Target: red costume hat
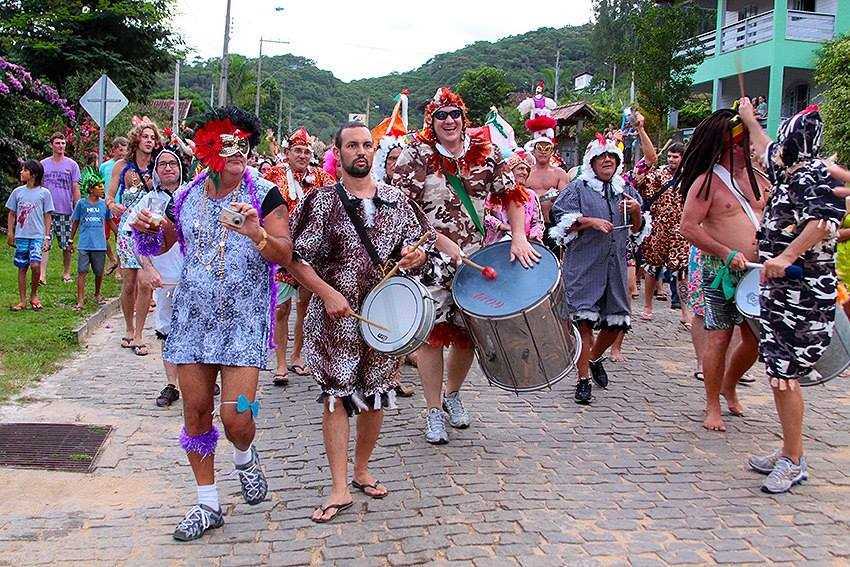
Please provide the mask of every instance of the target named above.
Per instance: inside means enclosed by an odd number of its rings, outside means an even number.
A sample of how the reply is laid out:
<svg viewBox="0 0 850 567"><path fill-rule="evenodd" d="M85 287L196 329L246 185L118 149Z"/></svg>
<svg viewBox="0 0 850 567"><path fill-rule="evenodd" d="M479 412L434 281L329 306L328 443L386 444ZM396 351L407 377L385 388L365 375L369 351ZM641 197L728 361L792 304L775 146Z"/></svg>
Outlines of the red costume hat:
<svg viewBox="0 0 850 567"><path fill-rule="evenodd" d="M311 149L310 137L308 132L305 127L300 127L289 137L288 142L288 147L291 148L297 145L305 146Z"/></svg>
<svg viewBox="0 0 850 567"><path fill-rule="evenodd" d="M256 117L236 107L229 106L216 109L205 116L200 126L196 128L194 139L195 145L195 157L213 172L220 173L224 168L226 158L239 153L247 156L252 145L256 145L259 137L258 133L260 126Z"/></svg>

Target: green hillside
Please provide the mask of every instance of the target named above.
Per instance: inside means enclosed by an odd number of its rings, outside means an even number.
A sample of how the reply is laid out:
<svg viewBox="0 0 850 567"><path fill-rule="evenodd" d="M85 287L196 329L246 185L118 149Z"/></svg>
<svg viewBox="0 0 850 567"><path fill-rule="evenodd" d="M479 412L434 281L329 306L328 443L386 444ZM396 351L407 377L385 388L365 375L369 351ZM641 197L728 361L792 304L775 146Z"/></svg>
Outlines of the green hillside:
<svg viewBox="0 0 850 567"><path fill-rule="evenodd" d="M350 112L365 112L367 96L373 106L369 120L373 125L390 112L393 104L392 97L405 87L410 89L410 120L415 127L421 124L421 109L440 85L455 85L465 70L487 65L503 69L517 91L528 91L536 80L546 79L551 96L556 50L560 47L561 89L570 88L573 74L587 69L594 70L595 61L591 54L590 37L592 25L556 29L544 28L492 42L477 42L454 52L439 54L415 70L345 83L336 78L331 72L317 68L311 60L291 55L263 57L260 118L267 127L277 126L279 86L282 82L284 95L283 130L287 129L290 101L292 106L292 127L305 125L311 133L328 138ZM184 94L192 97L198 110L204 110L209 102L211 81L215 80L217 89L218 59L212 59L185 65L180 74ZM254 109L256 60L236 55L231 58L229 77L229 99L242 107ZM159 96L170 97L170 76L162 76L158 82Z"/></svg>

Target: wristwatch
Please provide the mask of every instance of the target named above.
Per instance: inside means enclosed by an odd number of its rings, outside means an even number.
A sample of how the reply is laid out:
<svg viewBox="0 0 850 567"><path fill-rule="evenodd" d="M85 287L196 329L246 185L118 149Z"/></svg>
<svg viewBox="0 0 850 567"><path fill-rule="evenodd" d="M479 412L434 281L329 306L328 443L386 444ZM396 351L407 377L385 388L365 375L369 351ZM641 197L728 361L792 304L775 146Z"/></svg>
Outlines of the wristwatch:
<svg viewBox="0 0 850 567"><path fill-rule="evenodd" d="M256 243L256 247L258 251L262 251L266 246L268 242L268 235L264 228L260 228L261 233L261 237L260 242Z"/></svg>

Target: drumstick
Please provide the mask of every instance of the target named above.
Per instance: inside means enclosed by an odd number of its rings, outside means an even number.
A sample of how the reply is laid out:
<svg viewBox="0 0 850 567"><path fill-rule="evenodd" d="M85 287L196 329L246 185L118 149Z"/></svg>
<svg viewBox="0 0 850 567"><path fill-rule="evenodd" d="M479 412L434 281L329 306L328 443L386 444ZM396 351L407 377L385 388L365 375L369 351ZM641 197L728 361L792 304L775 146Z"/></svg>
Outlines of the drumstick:
<svg viewBox="0 0 850 567"><path fill-rule="evenodd" d="M495 280L497 277L497 273L495 269L490 266L483 266L475 262L469 258L465 255L461 255L461 259L463 263L480 271L485 279L491 280Z"/></svg>
<svg viewBox="0 0 850 567"><path fill-rule="evenodd" d="M379 287L396 274L400 268L400 261L395 263L395 265L382 279L375 287ZM424 244L428 237L430 233L426 231L414 245L411 252L415 252L417 250Z"/></svg>
<svg viewBox="0 0 850 567"><path fill-rule="evenodd" d="M377 328L386 332L389 332L389 329L375 322L368 319L353 311L351 311L350 315L363 322L369 325Z"/></svg>
<svg viewBox="0 0 850 567"><path fill-rule="evenodd" d="M744 78L740 54L735 54L734 61L737 73L737 77L740 94L740 98L744 98L745 96Z"/></svg>
<svg viewBox="0 0 850 567"><path fill-rule="evenodd" d="M790 279L801 279L804 274L803 268L797 265L792 264L788 266L785 270L785 275ZM746 262L747 268L756 269L763 269L763 264L751 262Z"/></svg>

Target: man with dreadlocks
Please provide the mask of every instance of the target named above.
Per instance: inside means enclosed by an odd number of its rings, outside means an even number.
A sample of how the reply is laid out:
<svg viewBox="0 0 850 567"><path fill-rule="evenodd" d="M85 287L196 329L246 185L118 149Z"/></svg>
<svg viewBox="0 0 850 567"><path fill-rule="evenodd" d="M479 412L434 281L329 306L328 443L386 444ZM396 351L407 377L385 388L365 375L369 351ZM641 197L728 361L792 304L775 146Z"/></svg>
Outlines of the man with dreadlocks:
<svg viewBox="0 0 850 567"><path fill-rule="evenodd" d="M756 155L760 157L773 184L759 235L759 258L764 263L760 293L760 354L765 364L782 430L783 443L781 448L766 456L754 456L749 459L750 468L768 475L761 488L766 493L783 493L809 477L802 444L803 399L799 379L817 373L814 367L830 343L835 317L837 283L834 260L837 233L845 214L844 201L833 194L834 181L829 174L827 162L817 158L823 135L823 126L817 105L813 105L783 122L774 143L769 139L757 121L751 102L745 98L740 103L741 118L751 134ZM803 278L790 279L785 270L793 263L803 268Z"/></svg>
<svg viewBox="0 0 850 567"><path fill-rule="evenodd" d="M175 290L170 330L162 355L166 361L177 366L179 387L183 396L184 424L179 443L186 452L197 484L198 503L191 508L172 534L180 542L199 538L209 529L221 527L224 521L215 480L214 462L219 430L213 425L214 391L217 375L221 374L221 404L218 411L227 438L233 445L233 461L244 501L251 506L263 502L269 489L254 443L259 403L256 399L259 371L266 366L268 348L273 345L276 265L289 265L292 255L286 204L278 188L246 165L251 145L258 143L259 119L236 107L222 107L207 114L195 134L196 156L207 168L175 196L171 221L157 218L147 209L140 212L132 227L145 233L146 238L134 237L137 248L144 256L166 251L177 241L186 259Z"/></svg>
<svg viewBox="0 0 850 567"><path fill-rule="evenodd" d="M707 334L703 373L707 399L704 428L715 431L725 431L720 402L720 394L726 398L730 413L741 416L743 409L736 396L736 384L757 358L756 339L734 303L735 287L743 275L748 261L755 261L757 256L756 233L759 227L764 201L753 170L749 152L749 137L737 113L730 109L720 109L698 124L675 179L686 199L681 222L681 234L703 252L702 287L705 298L704 323ZM727 367L727 353L735 326L741 327L742 342L733 353Z"/></svg>

